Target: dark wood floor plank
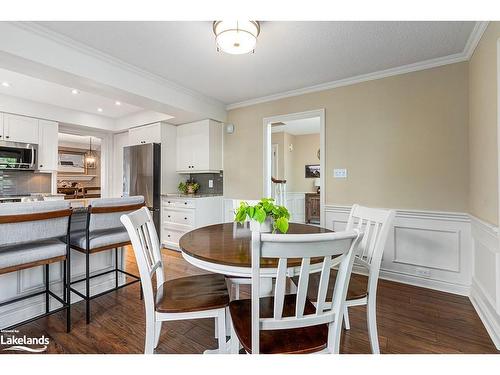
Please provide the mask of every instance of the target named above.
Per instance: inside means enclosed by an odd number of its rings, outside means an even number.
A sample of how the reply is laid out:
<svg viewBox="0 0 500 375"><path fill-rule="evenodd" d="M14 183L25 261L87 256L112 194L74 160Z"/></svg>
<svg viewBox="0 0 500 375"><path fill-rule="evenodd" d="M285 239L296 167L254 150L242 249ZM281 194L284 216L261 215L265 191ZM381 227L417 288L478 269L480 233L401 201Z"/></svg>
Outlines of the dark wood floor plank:
<svg viewBox="0 0 500 375"><path fill-rule="evenodd" d="M383 353L498 353L468 298L447 293L384 280L380 280L377 298L377 313L380 348ZM92 301L92 320L89 325L85 325L85 306L81 301L72 308L73 328L70 334L65 333L65 313L61 312L20 327L20 334L36 337L43 335L50 338L48 353L142 353L144 349L145 326L143 301L139 298L139 285L136 284ZM214 337L214 319L200 319L164 323L157 353L201 353L205 350L217 348L217 341ZM358 306L349 309L351 329L342 334L341 353L370 353L366 319L366 307ZM208 273L189 265L176 251L164 250L165 278L169 279ZM133 273L138 272L130 248L127 252L127 268ZM249 286L241 286L241 297L249 296ZM365 276L353 275L358 279Z"/></svg>

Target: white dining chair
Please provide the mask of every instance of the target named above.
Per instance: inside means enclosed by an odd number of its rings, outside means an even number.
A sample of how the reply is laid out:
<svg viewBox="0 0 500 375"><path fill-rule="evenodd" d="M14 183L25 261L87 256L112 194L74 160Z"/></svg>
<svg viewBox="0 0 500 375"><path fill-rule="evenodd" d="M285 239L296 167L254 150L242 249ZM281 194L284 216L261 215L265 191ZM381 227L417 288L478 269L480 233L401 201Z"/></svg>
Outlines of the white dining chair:
<svg viewBox="0 0 500 375"><path fill-rule="evenodd" d="M121 216L121 221L124 225L130 237L140 274L144 296L146 319L145 353L150 355L158 345L163 321L169 321L208 318L215 318L217 323L219 352L226 353L226 337L225 310L229 303L229 297L224 276L217 274L210 274L184 277L167 281L164 281L164 272L158 237L150 211L144 207L136 211ZM153 289L152 277L156 277L156 290Z"/></svg>
<svg viewBox="0 0 500 375"><path fill-rule="evenodd" d="M370 344L372 353L376 354L380 354L376 315L376 298L378 281L383 253L390 233L393 226L395 214L395 210L387 210L370 208L354 204L351 210L347 224L346 230L358 229L364 233L363 239L359 244L355 254L354 267L361 271L365 271L368 275L366 284L351 278L347 294L347 299L344 312L344 319L345 329L350 330L348 307L367 305L367 321ZM310 287L308 297L314 302L318 298L314 288L319 282L320 278L318 274L311 274ZM331 279L329 284L331 289L335 284L336 271L332 270ZM297 283L295 277L293 282Z"/></svg>
<svg viewBox="0 0 500 375"><path fill-rule="evenodd" d="M348 231L333 233L301 234L277 234L252 232L251 250L252 254L252 284L251 299L235 300L230 303L229 308L231 319L231 353L239 352L239 342L247 352L252 354L265 353L312 353L316 352L339 353L340 338L343 312L348 283L354 259L354 250L363 234L356 228ZM278 259L274 296L260 298L260 268L261 258L273 258ZM322 262L321 277L317 292L319 297L316 307L307 299L310 265L316 262ZM302 258L297 294L286 294L288 260L292 258ZM339 265L338 282L332 293L333 304L326 310L326 304L330 267L335 260Z"/></svg>

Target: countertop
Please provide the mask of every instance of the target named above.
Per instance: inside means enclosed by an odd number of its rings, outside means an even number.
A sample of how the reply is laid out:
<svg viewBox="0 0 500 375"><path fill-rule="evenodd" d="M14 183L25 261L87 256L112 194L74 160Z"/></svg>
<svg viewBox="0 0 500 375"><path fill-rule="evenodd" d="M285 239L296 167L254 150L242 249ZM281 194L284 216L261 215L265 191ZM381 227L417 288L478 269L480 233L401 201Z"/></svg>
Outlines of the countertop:
<svg viewBox="0 0 500 375"><path fill-rule="evenodd" d="M198 198L217 197L221 197L224 195L222 194L191 194L171 193L166 193L168 194L164 194L160 195L163 197L172 198L190 198L188 199L194 198Z"/></svg>

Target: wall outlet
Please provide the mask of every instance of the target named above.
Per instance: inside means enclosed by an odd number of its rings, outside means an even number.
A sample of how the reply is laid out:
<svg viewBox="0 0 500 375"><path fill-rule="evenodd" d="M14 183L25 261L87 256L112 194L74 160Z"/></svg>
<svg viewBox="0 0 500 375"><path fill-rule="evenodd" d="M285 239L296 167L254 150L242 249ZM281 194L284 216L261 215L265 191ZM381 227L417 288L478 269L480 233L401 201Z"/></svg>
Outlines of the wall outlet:
<svg viewBox="0 0 500 375"><path fill-rule="evenodd" d="M417 276L428 278L430 278L431 274L430 270L426 268L418 267L417 267L415 271Z"/></svg>
<svg viewBox="0 0 500 375"><path fill-rule="evenodd" d="M214 180L210 179L208 181L208 186L209 188L213 188L213 181Z"/></svg>
<svg viewBox="0 0 500 375"><path fill-rule="evenodd" d="M347 169L343 168L341 169L334 169L334 178L347 178Z"/></svg>

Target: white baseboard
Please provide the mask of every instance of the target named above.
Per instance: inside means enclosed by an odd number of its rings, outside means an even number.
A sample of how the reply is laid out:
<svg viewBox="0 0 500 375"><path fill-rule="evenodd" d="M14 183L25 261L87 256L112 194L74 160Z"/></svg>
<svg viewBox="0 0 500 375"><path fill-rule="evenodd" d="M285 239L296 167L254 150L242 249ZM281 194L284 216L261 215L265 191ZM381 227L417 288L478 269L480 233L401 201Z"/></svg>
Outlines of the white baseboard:
<svg viewBox="0 0 500 375"><path fill-rule="evenodd" d="M483 324L497 349L500 350L500 316L496 312L495 308L491 304L485 294L483 287L475 280L473 280L471 288L470 299Z"/></svg>

